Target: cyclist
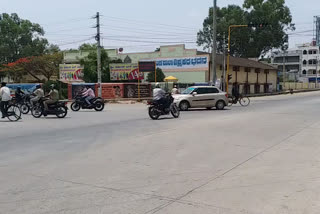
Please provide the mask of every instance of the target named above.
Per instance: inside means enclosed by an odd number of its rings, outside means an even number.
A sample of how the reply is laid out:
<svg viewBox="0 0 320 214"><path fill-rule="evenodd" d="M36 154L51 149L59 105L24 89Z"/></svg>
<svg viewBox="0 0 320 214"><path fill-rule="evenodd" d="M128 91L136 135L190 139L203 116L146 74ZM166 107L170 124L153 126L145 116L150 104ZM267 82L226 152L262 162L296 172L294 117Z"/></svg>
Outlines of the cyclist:
<svg viewBox="0 0 320 214"><path fill-rule="evenodd" d="M6 113L8 105L8 104L11 99L10 89L7 87L5 82L4 82L2 83L1 84L0 94L1 98L0 106L2 114L2 118L5 118L7 115L7 111Z"/></svg>
<svg viewBox="0 0 320 214"><path fill-rule="evenodd" d="M238 85L239 84L235 83L233 85L232 91L232 95L235 99L235 101L238 101L240 97L240 95Z"/></svg>

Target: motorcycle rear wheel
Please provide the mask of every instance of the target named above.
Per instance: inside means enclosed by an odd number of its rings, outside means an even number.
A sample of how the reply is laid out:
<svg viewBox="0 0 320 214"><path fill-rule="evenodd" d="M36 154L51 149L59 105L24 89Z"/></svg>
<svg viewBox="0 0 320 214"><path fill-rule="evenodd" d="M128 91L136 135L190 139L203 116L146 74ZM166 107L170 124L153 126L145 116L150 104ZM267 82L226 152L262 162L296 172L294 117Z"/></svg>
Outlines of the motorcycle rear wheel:
<svg viewBox="0 0 320 214"><path fill-rule="evenodd" d="M72 112L73 111L79 111L81 107L80 104L76 103L78 102L73 102L71 105Z"/></svg>
<svg viewBox="0 0 320 214"><path fill-rule="evenodd" d="M160 116L160 114L155 107L149 107L149 112L148 110L150 118L154 120L157 120Z"/></svg>
<svg viewBox="0 0 320 214"><path fill-rule="evenodd" d="M94 109L97 111L102 111L104 108L104 103L100 101L98 101L94 103Z"/></svg>
<svg viewBox="0 0 320 214"><path fill-rule="evenodd" d="M30 107L25 103L23 104L21 104L20 109L22 114L28 114L30 110Z"/></svg>

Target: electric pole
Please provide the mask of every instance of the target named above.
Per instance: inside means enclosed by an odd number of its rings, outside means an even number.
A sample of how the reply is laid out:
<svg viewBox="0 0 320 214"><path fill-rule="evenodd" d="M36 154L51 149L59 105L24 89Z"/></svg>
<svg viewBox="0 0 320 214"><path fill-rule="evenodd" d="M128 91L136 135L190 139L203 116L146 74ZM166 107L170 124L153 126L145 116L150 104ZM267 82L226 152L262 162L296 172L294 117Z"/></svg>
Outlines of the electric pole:
<svg viewBox="0 0 320 214"><path fill-rule="evenodd" d="M212 28L213 32L212 49L212 63L213 79L212 79L214 86L217 78L216 69L216 61L217 45L217 41L216 43L217 37L217 0L213 0L213 21Z"/></svg>
<svg viewBox="0 0 320 214"><path fill-rule="evenodd" d="M225 35L224 33L223 40L223 77L221 81L223 82L223 86L222 90L225 91L226 91L225 79L226 77L226 46Z"/></svg>
<svg viewBox="0 0 320 214"><path fill-rule="evenodd" d="M315 88L318 88L318 55L316 58L316 79Z"/></svg>
<svg viewBox="0 0 320 214"><path fill-rule="evenodd" d="M96 37L97 45L97 71L98 79L98 96L100 97L102 96L101 79L101 48L100 25L100 15L98 11L96 17L97 23L96 27L97 29L97 33Z"/></svg>

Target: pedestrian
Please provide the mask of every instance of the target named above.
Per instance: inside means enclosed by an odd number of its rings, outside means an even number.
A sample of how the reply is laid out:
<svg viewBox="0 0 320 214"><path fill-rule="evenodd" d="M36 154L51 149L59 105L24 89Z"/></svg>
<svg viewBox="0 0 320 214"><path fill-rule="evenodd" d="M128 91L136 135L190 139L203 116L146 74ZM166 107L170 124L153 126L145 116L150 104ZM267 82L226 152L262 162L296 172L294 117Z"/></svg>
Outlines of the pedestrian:
<svg viewBox="0 0 320 214"><path fill-rule="evenodd" d="M5 118L7 115L7 110L8 104L11 99L10 89L7 87L5 82L2 82L1 84L0 95L1 99L0 106L2 114L2 118Z"/></svg>
<svg viewBox="0 0 320 214"><path fill-rule="evenodd" d="M172 95L180 93L179 92L177 86L178 85L174 85L174 86L171 92Z"/></svg>
<svg viewBox="0 0 320 214"><path fill-rule="evenodd" d="M215 82L215 86L220 89L221 89L221 79L217 78Z"/></svg>

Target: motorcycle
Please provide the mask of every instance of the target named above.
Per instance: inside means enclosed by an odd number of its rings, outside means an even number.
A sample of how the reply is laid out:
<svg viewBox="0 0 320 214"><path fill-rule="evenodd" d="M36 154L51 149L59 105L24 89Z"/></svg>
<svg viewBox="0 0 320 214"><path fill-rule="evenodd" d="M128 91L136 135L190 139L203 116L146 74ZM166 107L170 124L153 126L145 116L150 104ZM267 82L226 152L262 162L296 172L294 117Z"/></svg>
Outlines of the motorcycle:
<svg viewBox="0 0 320 214"><path fill-rule="evenodd" d="M68 111L67 102L59 101L55 102L57 103L49 104L48 106L48 110L49 111L45 112L44 105L44 101L48 99L45 98L42 98L32 107L31 112L32 116L36 118L40 118L43 114L44 116L49 115L55 115L59 118L63 118L66 117Z"/></svg>
<svg viewBox="0 0 320 214"><path fill-rule="evenodd" d="M179 108L176 105L173 101L174 101L174 99L171 94L168 94L167 93L166 98L169 103L168 104L169 107L164 106L163 104L159 104L159 102L154 100L148 102L149 107L148 108L149 115L151 119L156 120L162 115L167 115L171 113L174 118L178 118L180 114Z"/></svg>
<svg viewBox="0 0 320 214"><path fill-rule="evenodd" d="M23 97L23 99L21 103L20 104L20 109L23 114L28 114L32 106L31 102L31 98L32 98L30 94L25 94Z"/></svg>
<svg viewBox="0 0 320 214"><path fill-rule="evenodd" d="M78 111L82 108L83 109L95 109L97 111L101 111L104 109L105 103L104 105L104 100L100 97L96 97L91 100L90 101L92 105L90 107L85 100L85 97L80 96L82 95L78 95L75 97L75 101L71 104L71 107L72 111Z"/></svg>

